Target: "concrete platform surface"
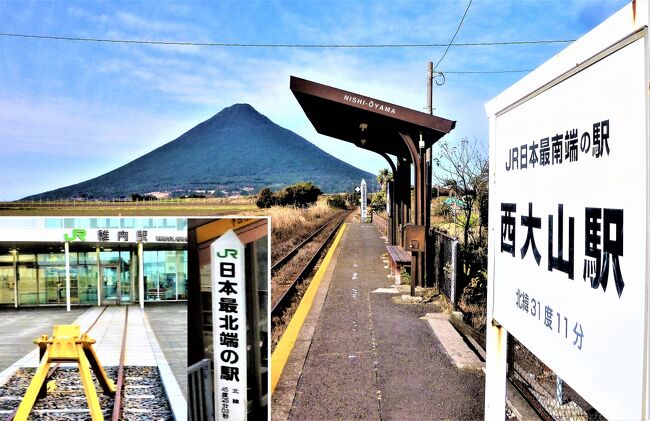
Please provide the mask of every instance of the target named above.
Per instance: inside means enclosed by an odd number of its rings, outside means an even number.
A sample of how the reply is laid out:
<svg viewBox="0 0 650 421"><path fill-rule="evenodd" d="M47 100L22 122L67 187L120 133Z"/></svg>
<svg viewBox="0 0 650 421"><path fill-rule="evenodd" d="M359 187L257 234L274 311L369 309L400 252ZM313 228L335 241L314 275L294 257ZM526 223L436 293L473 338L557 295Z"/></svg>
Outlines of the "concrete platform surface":
<svg viewBox="0 0 650 421"><path fill-rule="evenodd" d="M145 305L145 312L150 325L152 329L176 380L180 387L182 392L186 399L188 390L187 379L187 302L180 302L178 303L165 303Z"/></svg>
<svg viewBox="0 0 650 421"><path fill-rule="evenodd" d="M454 365L459 369L476 370L480 370L484 369L485 365L471 349L467 345L462 337L450 323L446 314L434 313L430 313L425 316L434 333L439 340Z"/></svg>
<svg viewBox="0 0 650 421"><path fill-rule="evenodd" d="M481 372L460 370L453 365L444 348L426 321L421 319L428 313L441 311L432 303L403 304L391 285L381 259L386 245L373 225L353 223L348 225L340 244L341 249L331 275L329 282L323 281L320 288L327 288L321 310L318 305L314 306L304 329L313 331L311 338L301 332L301 340L290 356L287 370L296 380L294 384L281 378L273 396L273 419L309 420L326 419L406 420L437 419L456 419L471 420L483 418L484 378Z"/></svg>
<svg viewBox="0 0 650 421"><path fill-rule="evenodd" d="M53 324L71 324L81 315L88 310L88 307L75 307L68 313L64 307L40 307L38 308L0 308L0 323L2 327L2 340L0 340L0 372L11 366L26 354L36 349L33 340L44 334L51 335Z"/></svg>

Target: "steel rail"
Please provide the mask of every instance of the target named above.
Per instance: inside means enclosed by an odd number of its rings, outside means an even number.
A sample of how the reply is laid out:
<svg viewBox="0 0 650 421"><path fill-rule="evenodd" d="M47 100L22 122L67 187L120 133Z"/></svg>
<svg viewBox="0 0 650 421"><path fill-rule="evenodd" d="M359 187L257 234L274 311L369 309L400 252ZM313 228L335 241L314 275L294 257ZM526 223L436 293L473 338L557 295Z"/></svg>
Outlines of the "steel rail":
<svg viewBox="0 0 650 421"><path fill-rule="evenodd" d="M310 241L317 235L337 217L335 215L325 223L318 228L307 237L299 244L293 249L275 263L273 264L271 269L272 273L278 269L282 266L301 249L304 245ZM346 217L351 211L346 211Z"/></svg>
<svg viewBox="0 0 650 421"><path fill-rule="evenodd" d="M549 413L535 397L528 389L522 381L515 378L508 373L507 378L511 383L519 392L524 398L537 415L544 421L554 421L553 416L549 414Z"/></svg>
<svg viewBox="0 0 650 421"><path fill-rule="evenodd" d="M319 259L322 253L331 242L343 222L349 216L348 212L336 225L326 239L302 270L295 278L274 305L273 305L271 313L272 319L277 316L280 316L289 303L297 287L305 278L313 268Z"/></svg>
<svg viewBox="0 0 650 421"><path fill-rule="evenodd" d="M124 366L126 349L126 345L128 322L128 314L129 306L125 306L125 319L123 333L118 370L118 372L113 410L111 418L112 421L119 421L121 418L122 395L124 374Z"/></svg>
<svg viewBox="0 0 650 421"><path fill-rule="evenodd" d="M84 333L87 334L93 329L97 322L101 317L108 307L108 305L107 304L104 308L93 322Z"/></svg>
<svg viewBox="0 0 650 421"><path fill-rule="evenodd" d="M524 383L515 376L515 373L523 378L524 376L515 369L513 360L514 356L513 351L508 350L508 357L506 379L517 389L524 399L538 416L544 421L553 421L554 419L550 413L546 409L535 397ZM476 337L480 338L482 343L477 344L485 349L485 334L475 329L471 326L463 322L462 322L473 335L467 335L455 327L463 337L468 336ZM508 340L509 348L512 340L509 336Z"/></svg>

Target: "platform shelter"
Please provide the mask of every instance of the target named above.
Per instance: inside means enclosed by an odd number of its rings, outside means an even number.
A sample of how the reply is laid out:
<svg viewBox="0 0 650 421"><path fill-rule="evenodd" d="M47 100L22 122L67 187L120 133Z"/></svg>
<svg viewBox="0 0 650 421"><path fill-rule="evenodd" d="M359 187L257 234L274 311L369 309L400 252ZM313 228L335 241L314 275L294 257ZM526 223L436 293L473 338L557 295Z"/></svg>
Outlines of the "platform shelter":
<svg viewBox="0 0 650 421"><path fill-rule="evenodd" d="M431 161L426 159L432 146L456 126L454 121L406 108L384 101L291 76L290 88L310 121L318 133L351 143L359 147L379 154L386 159L393 173L393 181L389 186L390 193L389 240L392 245L399 245L412 252L412 274L411 291L413 295L416 285L424 286L427 245L430 241L429 230L431 189ZM411 171L414 171L415 199L411 210Z"/></svg>

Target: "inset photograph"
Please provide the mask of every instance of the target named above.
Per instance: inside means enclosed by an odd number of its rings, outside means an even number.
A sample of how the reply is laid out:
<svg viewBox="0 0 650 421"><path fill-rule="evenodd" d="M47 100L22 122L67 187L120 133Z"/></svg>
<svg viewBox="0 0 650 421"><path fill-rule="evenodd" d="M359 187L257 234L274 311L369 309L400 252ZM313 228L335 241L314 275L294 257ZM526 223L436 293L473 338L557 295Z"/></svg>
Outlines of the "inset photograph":
<svg viewBox="0 0 650 421"><path fill-rule="evenodd" d="M3 328L3 338L0 345L0 418L8 420L182 420L187 418L187 295L188 251L186 218L54 217L0 218L0 318Z"/></svg>
<svg viewBox="0 0 650 421"><path fill-rule="evenodd" d="M270 223L267 217L194 219L188 220L188 339L189 419L196 421L219 419L240 420L248 419L269 420L269 301Z"/></svg>

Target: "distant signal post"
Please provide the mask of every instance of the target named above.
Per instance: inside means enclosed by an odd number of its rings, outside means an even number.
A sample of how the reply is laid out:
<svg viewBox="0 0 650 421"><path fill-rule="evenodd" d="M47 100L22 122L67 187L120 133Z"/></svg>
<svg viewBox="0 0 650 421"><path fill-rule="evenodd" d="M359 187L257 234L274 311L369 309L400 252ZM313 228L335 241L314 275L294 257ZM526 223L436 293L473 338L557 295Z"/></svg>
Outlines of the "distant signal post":
<svg viewBox="0 0 650 421"><path fill-rule="evenodd" d="M360 194L361 194L360 202L361 222L364 223L367 221L367 185L365 179L362 179L361 184L361 190Z"/></svg>

